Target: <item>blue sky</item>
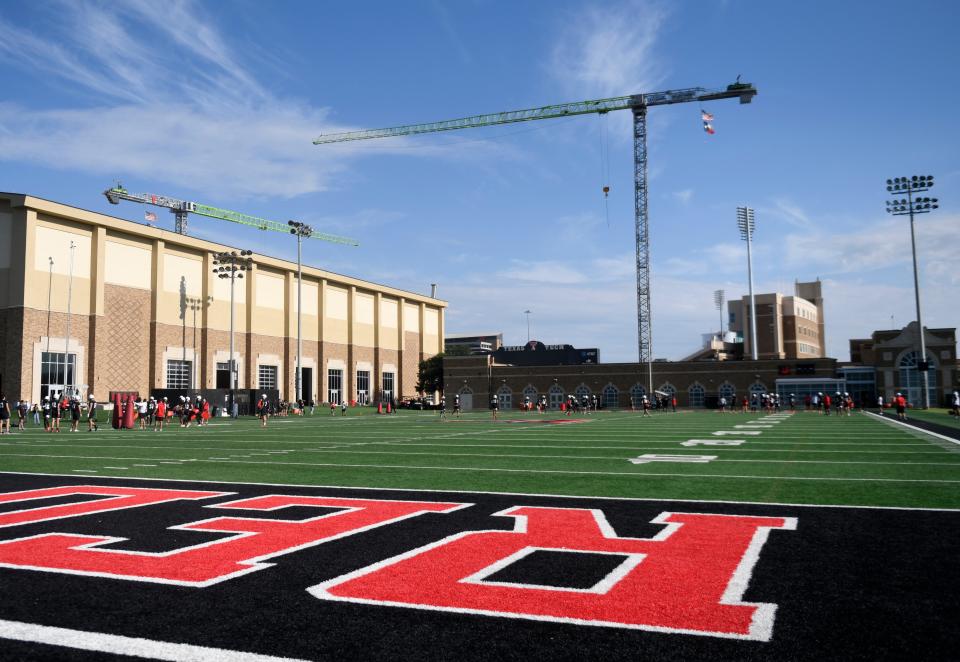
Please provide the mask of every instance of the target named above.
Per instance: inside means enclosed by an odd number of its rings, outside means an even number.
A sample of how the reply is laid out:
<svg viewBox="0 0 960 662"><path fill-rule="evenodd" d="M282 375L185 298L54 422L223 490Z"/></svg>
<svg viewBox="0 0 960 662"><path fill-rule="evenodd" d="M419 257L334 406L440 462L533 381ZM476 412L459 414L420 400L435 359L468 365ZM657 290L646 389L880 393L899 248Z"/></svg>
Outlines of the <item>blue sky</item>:
<svg viewBox="0 0 960 662"><path fill-rule="evenodd" d="M526 341L526 309L535 339L600 349L603 362L636 360L636 328L631 138L629 112L397 139L317 146L310 142L321 133L416 123L600 97L695 86L722 87L740 75L760 89L754 103L711 102L716 135L703 134L697 104L652 108L649 115L650 214L654 356L678 359L699 347L700 335L718 328L711 292L724 287L728 298L746 293L745 246L736 233L735 208L745 204L756 208L755 276L757 291L792 291L793 280L824 280L828 355L848 359L848 339L915 319L908 221L884 213L886 177L933 173L941 209L918 220L924 324L957 327L960 280L960 142L956 130L959 4L952 2L775 2L771 1L507 2L487 0L384 2L47 2L6 2L0 20L0 187L142 222L144 209L131 203L110 207L100 192L119 178L132 191L161 193L284 221L296 217L324 231L358 238L359 249L310 241L304 261L320 267L428 294L432 282L448 302L447 332L502 331L508 345ZM194 216L192 233L285 258L296 256L290 239Z"/></svg>

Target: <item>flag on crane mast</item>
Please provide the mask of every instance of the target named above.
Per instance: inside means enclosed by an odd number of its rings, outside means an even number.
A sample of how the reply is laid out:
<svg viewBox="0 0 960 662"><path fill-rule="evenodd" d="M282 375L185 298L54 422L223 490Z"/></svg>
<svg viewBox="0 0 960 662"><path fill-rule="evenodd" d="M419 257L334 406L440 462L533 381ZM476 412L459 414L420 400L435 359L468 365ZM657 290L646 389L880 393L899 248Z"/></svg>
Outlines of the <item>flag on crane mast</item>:
<svg viewBox="0 0 960 662"><path fill-rule="evenodd" d="M157 221L157 217L155 213L147 211L144 216L146 222L151 223L155 222Z"/></svg>
<svg viewBox="0 0 960 662"><path fill-rule="evenodd" d="M708 134L712 135L716 132L713 128L712 123L714 118L712 114L708 113L705 111L701 110L704 131Z"/></svg>

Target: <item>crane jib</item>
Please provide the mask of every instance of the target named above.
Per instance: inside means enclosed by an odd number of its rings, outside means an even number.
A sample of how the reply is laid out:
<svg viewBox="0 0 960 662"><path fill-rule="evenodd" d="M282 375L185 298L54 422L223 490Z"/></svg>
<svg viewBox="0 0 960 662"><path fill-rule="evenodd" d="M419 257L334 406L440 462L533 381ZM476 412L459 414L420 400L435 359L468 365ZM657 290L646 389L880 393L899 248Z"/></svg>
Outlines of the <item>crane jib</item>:
<svg viewBox="0 0 960 662"><path fill-rule="evenodd" d="M435 122L321 135L312 143L321 144L413 135L508 124L529 121L638 108L657 105L665 105L739 97L742 103L748 103L757 90L750 84L733 84L722 90L710 90L700 87L680 89L560 104L534 108L479 115Z"/></svg>

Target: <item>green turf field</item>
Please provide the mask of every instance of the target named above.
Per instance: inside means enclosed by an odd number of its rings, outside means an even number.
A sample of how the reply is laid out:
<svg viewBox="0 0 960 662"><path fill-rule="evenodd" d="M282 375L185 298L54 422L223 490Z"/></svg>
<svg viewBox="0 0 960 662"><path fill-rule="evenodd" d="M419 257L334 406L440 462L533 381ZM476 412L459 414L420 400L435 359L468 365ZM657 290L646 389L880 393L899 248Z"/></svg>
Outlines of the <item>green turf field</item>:
<svg viewBox="0 0 960 662"><path fill-rule="evenodd" d="M493 423L485 411L440 423L436 412L406 412L385 416L352 412L346 417L318 413L314 416L272 419L265 430L256 419L216 419L207 428L170 427L162 432L131 430L47 434L35 427L0 439L0 471L299 484L709 500L960 508L960 445L907 430L863 414L839 418L800 412L774 423L760 414L718 414L714 412L685 412L644 417L631 412L608 412L566 418L558 414L512 413ZM630 463L630 459L645 454L715 457L704 463L669 462ZM738 446L680 445L688 440L743 441Z"/></svg>

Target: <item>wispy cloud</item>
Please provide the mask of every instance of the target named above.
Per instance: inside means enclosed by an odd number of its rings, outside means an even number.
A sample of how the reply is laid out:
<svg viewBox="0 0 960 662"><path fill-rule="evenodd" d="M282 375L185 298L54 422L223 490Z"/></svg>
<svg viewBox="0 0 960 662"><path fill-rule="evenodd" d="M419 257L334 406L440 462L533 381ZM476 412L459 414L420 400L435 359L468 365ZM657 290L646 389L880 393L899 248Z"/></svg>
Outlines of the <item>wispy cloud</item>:
<svg viewBox="0 0 960 662"><path fill-rule="evenodd" d="M181 190L204 191L216 198L270 196L286 197L326 190L354 153L372 154L398 148L402 139L367 145L329 145L320 150L309 142L316 134L355 129L330 122L328 109L274 96L249 72L242 54L235 51L200 6L187 0L159 3L145 0L120 3L66 2L56 4L41 33L33 33L0 18L0 55L35 78L76 96L78 103L62 108L30 108L10 103L0 105L0 133L3 137L2 159L64 169L167 182ZM443 154L441 145L414 154ZM143 48L147 34L153 47Z"/></svg>
<svg viewBox="0 0 960 662"><path fill-rule="evenodd" d="M654 47L660 30L668 14L660 3L636 0L618 5L607 3L588 7L564 18L565 28L553 50L549 68L551 75L571 93L589 96L612 96L653 89L654 84L662 81L665 71L663 64L654 56Z"/></svg>
<svg viewBox="0 0 960 662"><path fill-rule="evenodd" d="M910 263L911 254L908 222L900 217L883 219L861 225L869 229L855 228L845 232L818 229L800 234L790 234L784 242L787 263L821 269L821 273L846 274L876 271ZM960 243L960 217L948 214L937 216L931 215L916 224L917 246L920 262L926 275L955 284L960 283L957 247Z"/></svg>
<svg viewBox="0 0 960 662"><path fill-rule="evenodd" d="M759 214L771 216L792 226L802 229L808 229L814 227L814 223L800 206L787 199L773 199L773 206L768 206L758 207L756 211Z"/></svg>
<svg viewBox="0 0 960 662"><path fill-rule="evenodd" d="M685 189L673 192L672 195L680 204L685 205L689 204L692 199L694 192L691 188Z"/></svg>
<svg viewBox="0 0 960 662"><path fill-rule="evenodd" d="M470 52L465 46L464 41L453 20L447 7L444 3L439 0L433 0L432 5L441 27L446 34L450 43L452 44L462 61L466 64L470 64L473 59Z"/></svg>

